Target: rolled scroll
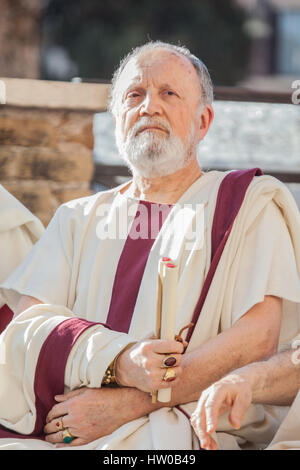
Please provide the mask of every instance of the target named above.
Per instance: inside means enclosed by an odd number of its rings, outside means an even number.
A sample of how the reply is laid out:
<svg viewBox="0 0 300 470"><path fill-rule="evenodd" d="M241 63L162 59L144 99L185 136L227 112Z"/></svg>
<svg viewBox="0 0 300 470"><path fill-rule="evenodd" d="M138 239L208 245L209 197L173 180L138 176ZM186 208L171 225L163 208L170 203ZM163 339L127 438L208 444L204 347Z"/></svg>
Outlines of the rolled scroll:
<svg viewBox="0 0 300 470"><path fill-rule="evenodd" d="M175 320L177 300L178 267L168 258L161 258L159 265L159 285L158 306L161 301L161 308L158 308L157 329L157 338L168 340L173 340L175 336ZM171 399L171 388L163 389L158 390L157 397L158 401L163 402L169 402ZM161 311L161 315L159 319L159 311Z"/></svg>
<svg viewBox="0 0 300 470"><path fill-rule="evenodd" d="M161 326L162 304L162 294L163 272L163 268L165 263L167 262L171 262L170 258L165 257L160 259L158 266L158 284L157 305L156 327L156 333L155 335L157 339L160 339L161 335ZM157 402L157 398L158 392L156 391L152 391L151 395L152 399L152 403L156 403Z"/></svg>

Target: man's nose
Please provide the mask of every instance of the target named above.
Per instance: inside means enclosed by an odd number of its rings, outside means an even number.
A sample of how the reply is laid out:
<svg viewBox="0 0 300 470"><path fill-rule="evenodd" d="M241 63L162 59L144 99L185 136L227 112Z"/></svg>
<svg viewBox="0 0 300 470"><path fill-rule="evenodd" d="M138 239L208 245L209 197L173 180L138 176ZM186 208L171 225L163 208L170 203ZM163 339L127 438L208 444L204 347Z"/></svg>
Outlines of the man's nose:
<svg viewBox="0 0 300 470"><path fill-rule="evenodd" d="M152 93L150 95L150 93L145 96L145 98L142 103L140 109L140 115L148 115L152 116L157 115L161 115L162 113L162 109L159 97Z"/></svg>

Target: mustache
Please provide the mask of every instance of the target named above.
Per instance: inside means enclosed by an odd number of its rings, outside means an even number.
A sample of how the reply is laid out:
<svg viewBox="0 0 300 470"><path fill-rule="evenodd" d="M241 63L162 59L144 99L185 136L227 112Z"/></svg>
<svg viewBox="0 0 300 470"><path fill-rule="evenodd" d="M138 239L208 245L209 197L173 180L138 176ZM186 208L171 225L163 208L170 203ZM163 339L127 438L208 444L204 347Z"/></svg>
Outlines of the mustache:
<svg viewBox="0 0 300 470"><path fill-rule="evenodd" d="M145 118L147 119L142 119L137 122L132 128L130 132L130 136L132 137L136 137L138 133L142 130L147 127L157 127L165 131L170 134L171 132L171 128L169 124L165 121L158 119L153 119Z"/></svg>

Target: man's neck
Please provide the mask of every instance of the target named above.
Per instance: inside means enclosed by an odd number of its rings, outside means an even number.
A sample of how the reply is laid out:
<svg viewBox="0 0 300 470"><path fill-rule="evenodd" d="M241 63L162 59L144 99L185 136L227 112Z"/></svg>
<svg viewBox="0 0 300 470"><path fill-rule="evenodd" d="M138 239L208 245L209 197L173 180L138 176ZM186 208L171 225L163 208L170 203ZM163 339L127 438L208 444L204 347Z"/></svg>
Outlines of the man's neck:
<svg viewBox="0 0 300 470"><path fill-rule="evenodd" d="M184 193L202 174L202 172L195 158L190 164L174 173L169 175L152 178L145 178L138 175L134 174L132 183L126 191L126 194L139 199L152 202L172 204L176 203Z"/></svg>

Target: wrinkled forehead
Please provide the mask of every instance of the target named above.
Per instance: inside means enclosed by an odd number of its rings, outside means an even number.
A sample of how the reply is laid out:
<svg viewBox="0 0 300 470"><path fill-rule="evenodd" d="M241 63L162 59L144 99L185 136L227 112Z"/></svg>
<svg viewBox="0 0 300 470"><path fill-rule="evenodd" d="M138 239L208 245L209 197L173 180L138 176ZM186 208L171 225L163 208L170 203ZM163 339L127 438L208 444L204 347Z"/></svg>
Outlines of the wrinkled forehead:
<svg viewBox="0 0 300 470"><path fill-rule="evenodd" d="M139 55L132 57L126 65L120 75L116 85L116 93L123 94L126 89L132 85L147 82L150 78L159 83L160 81L166 83L190 86L194 85L200 92L200 85L196 70L189 59L174 51L159 48L146 51L142 51Z"/></svg>

